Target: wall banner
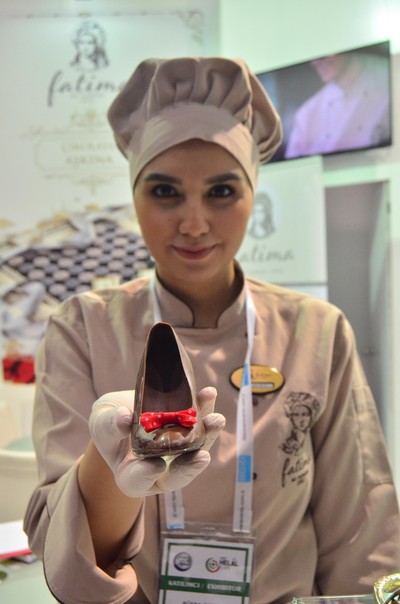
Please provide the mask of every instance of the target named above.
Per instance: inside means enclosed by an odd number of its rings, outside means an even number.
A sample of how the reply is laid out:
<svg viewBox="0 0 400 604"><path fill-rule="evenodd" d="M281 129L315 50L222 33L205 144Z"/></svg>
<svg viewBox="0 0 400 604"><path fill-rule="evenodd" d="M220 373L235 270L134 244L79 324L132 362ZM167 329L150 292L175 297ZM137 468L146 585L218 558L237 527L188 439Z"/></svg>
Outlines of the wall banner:
<svg viewBox="0 0 400 604"><path fill-rule="evenodd" d="M237 256L247 276L286 286L301 286L327 284L326 232L324 192L322 180L322 162L320 156L294 161L267 165L261 169L251 217L249 222L246 236Z"/></svg>
<svg viewBox="0 0 400 604"><path fill-rule="evenodd" d="M0 309L1 325L0 348L2 355L34 355L45 330L48 317L57 305L73 293L134 278L141 269L152 266L152 261L142 239L133 215L127 161L117 149L105 115L109 105L139 62L151 56L163 57L207 54L210 37L207 27L212 13L209 3L203 8L180 10L171 2L168 9L150 15L144 10L139 14L103 15L87 17L0 17L0 70L2 74L2 94L0 100L1 136L0 140L2 196L0 216Z"/></svg>
<svg viewBox="0 0 400 604"><path fill-rule="evenodd" d="M2 136L0 142L2 160L1 173L3 197L7 202L2 205L1 218L22 226L29 225L39 218L47 218L55 212L80 208L91 202L101 205L118 204L131 201L125 160L116 148L110 128L106 120L106 112L111 102L139 62L150 56L172 56L184 54L198 54L202 52L198 32L190 21L177 14L105 16L87 19L75 17L43 18L9 18L0 20L0 68L3 84L0 102Z"/></svg>

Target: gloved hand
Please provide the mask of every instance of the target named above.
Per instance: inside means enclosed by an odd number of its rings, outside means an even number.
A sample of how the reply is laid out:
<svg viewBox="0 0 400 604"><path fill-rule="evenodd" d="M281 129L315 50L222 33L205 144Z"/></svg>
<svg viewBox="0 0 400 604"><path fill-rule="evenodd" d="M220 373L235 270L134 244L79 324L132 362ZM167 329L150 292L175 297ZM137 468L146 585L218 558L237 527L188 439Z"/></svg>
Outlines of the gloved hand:
<svg viewBox="0 0 400 604"><path fill-rule="evenodd" d="M216 390L210 386L200 391L198 395L198 402L205 426L206 434L205 443L201 449L179 455L168 462L161 457L138 459L132 451L130 438L134 397L134 391L125 391L108 393L102 396L94 403L89 420L89 427L93 441L99 452L113 472L117 486L125 495L135 498L176 490L182 488L188 484L207 467L210 461L209 450L225 424L225 417L218 413L213 413L216 396Z"/></svg>

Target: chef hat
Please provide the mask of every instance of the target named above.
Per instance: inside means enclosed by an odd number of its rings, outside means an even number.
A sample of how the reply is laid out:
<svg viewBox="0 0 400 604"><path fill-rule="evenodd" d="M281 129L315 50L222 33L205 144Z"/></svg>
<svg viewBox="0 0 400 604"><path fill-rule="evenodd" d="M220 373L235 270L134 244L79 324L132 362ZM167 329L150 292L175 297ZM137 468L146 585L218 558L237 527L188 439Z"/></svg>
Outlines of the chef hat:
<svg viewBox="0 0 400 604"><path fill-rule="evenodd" d="M148 59L139 64L126 84L117 96L109 109L108 116L118 147L129 161L132 186L145 165L162 152L175 145L191 139L199 139L218 144L234 156L246 173L252 186L255 191L259 164L267 162L278 148L282 138L281 121L261 83L242 60L234 60L218 57L184 57L171 59Z"/></svg>

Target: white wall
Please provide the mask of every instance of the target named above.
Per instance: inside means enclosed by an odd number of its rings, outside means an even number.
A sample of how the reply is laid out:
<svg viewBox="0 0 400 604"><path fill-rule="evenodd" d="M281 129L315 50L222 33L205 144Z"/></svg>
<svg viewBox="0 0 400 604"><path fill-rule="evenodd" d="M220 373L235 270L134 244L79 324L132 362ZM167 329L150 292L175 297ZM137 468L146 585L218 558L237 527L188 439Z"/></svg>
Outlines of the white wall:
<svg viewBox="0 0 400 604"><path fill-rule="evenodd" d="M264 70L308 59L323 54L387 39L392 39L395 53L400 50L400 0L307 0L250 0L246 3L241 0L220 0L221 34L221 52L228 56L242 56L254 70Z"/></svg>

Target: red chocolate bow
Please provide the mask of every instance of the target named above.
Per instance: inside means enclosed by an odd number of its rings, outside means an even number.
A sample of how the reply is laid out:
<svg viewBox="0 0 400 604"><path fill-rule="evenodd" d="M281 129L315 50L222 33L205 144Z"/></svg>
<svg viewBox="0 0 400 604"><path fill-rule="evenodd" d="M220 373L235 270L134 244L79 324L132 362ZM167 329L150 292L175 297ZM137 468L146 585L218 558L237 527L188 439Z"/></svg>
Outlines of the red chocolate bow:
<svg viewBox="0 0 400 604"><path fill-rule="evenodd" d="M193 407L188 409L175 412L146 412L142 413L139 419L140 423L146 432L148 433L167 425L180 425L184 427L191 427L197 422L197 412Z"/></svg>

